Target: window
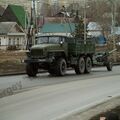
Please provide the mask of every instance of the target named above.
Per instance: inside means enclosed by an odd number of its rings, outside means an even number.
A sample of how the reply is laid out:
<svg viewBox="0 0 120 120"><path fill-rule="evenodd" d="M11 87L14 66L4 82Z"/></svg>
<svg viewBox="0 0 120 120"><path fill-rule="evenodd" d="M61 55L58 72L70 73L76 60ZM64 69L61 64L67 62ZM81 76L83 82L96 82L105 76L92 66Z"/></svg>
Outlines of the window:
<svg viewBox="0 0 120 120"><path fill-rule="evenodd" d="M41 44L44 43L44 44L48 43L49 45L49 43L56 44L60 43L60 37L54 36L46 36L44 37L40 37L36 38L36 42L37 44Z"/></svg>
<svg viewBox="0 0 120 120"><path fill-rule="evenodd" d="M60 41L60 37L49 37L49 43L59 43Z"/></svg>
<svg viewBox="0 0 120 120"><path fill-rule="evenodd" d="M11 45L11 38L9 38L8 45Z"/></svg>
<svg viewBox="0 0 120 120"><path fill-rule="evenodd" d="M45 43L48 43L48 37L40 37L36 38L37 45L38 44Z"/></svg>
<svg viewBox="0 0 120 120"><path fill-rule="evenodd" d="M19 46L19 38L17 38L17 46Z"/></svg>

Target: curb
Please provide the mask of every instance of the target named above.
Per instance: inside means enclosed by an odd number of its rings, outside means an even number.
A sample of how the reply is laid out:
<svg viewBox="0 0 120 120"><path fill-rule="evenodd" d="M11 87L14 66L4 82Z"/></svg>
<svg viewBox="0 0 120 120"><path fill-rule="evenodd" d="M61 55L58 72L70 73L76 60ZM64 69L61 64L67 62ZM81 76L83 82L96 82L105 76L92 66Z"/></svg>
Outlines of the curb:
<svg viewBox="0 0 120 120"><path fill-rule="evenodd" d="M16 72L12 73L0 74L0 77L9 76L19 75L23 75L27 73L25 71L23 72ZM48 72L46 70L43 70L39 71L39 73L43 73Z"/></svg>
<svg viewBox="0 0 120 120"><path fill-rule="evenodd" d="M24 72L16 72L10 73L0 74L0 77L5 76L9 76L18 75L22 75L26 74L25 70ZM43 73L47 72L47 70L40 70L39 73ZM120 65L120 63L114 63L113 65L115 66ZM95 66L96 68L100 67L104 67L102 66ZM68 70L72 70L72 68L68 68ZM93 68L94 68L94 67L93 66Z"/></svg>
<svg viewBox="0 0 120 120"><path fill-rule="evenodd" d="M4 74L0 74L0 77L8 76L21 75L25 74L25 72L18 72L16 73L10 73Z"/></svg>

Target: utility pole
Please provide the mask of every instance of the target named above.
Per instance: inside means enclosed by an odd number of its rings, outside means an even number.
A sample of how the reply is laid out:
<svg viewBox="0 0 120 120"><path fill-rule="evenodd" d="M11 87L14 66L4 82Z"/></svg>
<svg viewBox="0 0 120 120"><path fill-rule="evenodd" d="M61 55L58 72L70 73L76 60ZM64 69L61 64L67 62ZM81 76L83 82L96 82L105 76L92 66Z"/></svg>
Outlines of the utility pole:
<svg viewBox="0 0 120 120"><path fill-rule="evenodd" d="M112 6L111 14L112 13L111 15L112 21L111 33L113 38L112 37L113 41L113 49L116 49L116 45L115 36L115 29L114 31L115 26L115 22L116 14L115 16L116 10L116 1L109 0ZM113 53L113 59L115 63L117 60L116 56L116 52Z"/></svg>
<svg viewBox="0 0 120 120"><path fill-rule="evenodd" d="M35 5L36 0L32 0L32 9L33 17L32 15L33 19L34 27L36 27L36 3Z"/></svg>
<svg viewBox="0 0 120 120"><path fill-rule="evenodd" d="M87 39L86 32L86 0L84 0L84 44L86 44L86 37Z"/></svg>
<svg viewBox="0 0 120 120"><path fill-rule="evenodd" d="M67 12L65 6L64 5L62 6L64 17L65 18L63 18L65 23L63 24L65 24L65 28L66 36L68 35L67 28L67 21L66 23Z"/></svg>
<svg viewBox="0 0 120 120"><path fill-rule="evenodd" d="M36 12L36 0L32 0L32 11L33 23L33 44L35 44L35 34L38 30L37 29L37 25Z"/></svg>

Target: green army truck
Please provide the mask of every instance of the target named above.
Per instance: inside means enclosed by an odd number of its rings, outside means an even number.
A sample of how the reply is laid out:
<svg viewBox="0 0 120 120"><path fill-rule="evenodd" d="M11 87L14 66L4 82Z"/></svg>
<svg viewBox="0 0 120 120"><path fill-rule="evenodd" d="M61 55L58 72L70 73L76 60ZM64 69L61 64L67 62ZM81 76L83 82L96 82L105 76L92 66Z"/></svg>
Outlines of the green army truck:
<svg viewBox="0 0 120 120"><path fill-rule="evenodd" d="M30 76L34 77L38 73L39 69L43 69L48 71L51 75L60 76L64 76L66 72L67 68L72 68L74 69L76 74L79 74L90 73L93 63L93 58L95 51L95 43L93 38L87 38L85 42L82 38L77 38L64 36L58 35L49 35L47 36L37 36L36 39L36 44L32 46L29 52L27 52L27 59L25 60L26 64L26 72L28 76Z"/></svg>

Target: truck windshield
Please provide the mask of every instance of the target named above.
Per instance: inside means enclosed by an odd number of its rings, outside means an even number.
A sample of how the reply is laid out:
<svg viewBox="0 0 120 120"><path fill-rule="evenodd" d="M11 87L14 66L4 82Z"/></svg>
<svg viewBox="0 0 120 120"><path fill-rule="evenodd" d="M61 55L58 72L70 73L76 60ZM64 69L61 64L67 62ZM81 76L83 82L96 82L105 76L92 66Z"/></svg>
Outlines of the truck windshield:
<svg viewBox="0 0 120 120"><path fill-rule="evenodd" d="M42 44L46 43L51 44L49 43L56 44L60 43L60 37L56 37L50 36L51 37L46 36L48 37L37 37L36 40L36 44Z"/></svg>

